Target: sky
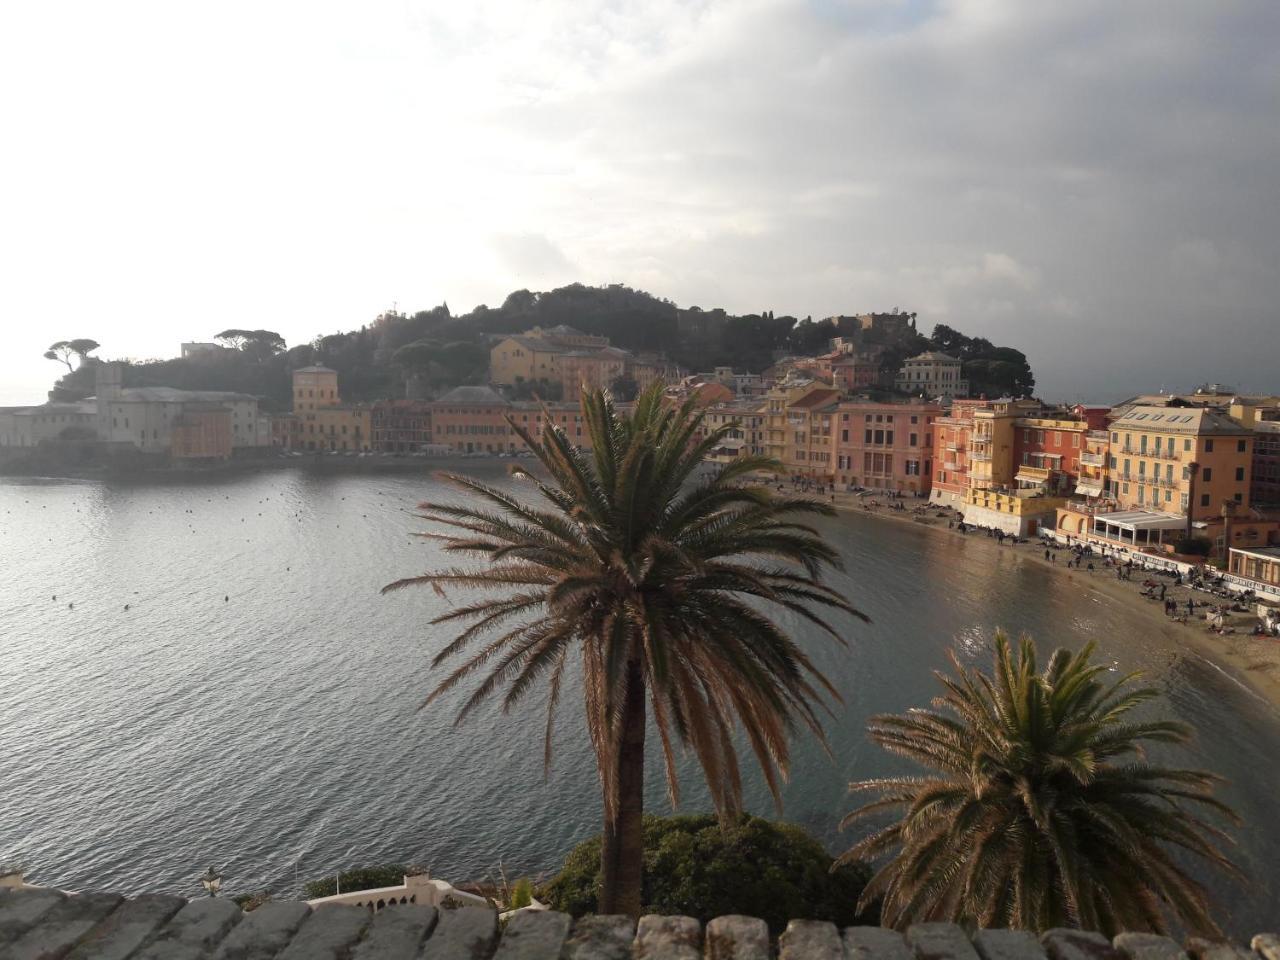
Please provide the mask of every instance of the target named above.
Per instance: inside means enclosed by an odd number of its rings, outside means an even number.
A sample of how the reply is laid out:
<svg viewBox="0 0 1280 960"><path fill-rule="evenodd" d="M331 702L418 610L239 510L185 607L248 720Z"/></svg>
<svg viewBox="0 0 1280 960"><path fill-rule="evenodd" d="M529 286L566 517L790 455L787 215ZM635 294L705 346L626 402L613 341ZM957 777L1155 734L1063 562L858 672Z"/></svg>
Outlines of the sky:
<svg viewBox="0 0 1280 960"><path fill-rule="evenodd" d="M1098 401L1212 381L1280 393L1280 4L1274 0L878 0L571 0L154 2L41 0L0 4L0 403L40 402L59 368L40 356L52 340L93 337L103 357L161 358L230 326L277 329L291 345L368 322L383 310L498 305L512 289L622 282L685 305L819 317L896 308L917 312L922 330L940 322L1026 351L1047 399Z"/></svg>

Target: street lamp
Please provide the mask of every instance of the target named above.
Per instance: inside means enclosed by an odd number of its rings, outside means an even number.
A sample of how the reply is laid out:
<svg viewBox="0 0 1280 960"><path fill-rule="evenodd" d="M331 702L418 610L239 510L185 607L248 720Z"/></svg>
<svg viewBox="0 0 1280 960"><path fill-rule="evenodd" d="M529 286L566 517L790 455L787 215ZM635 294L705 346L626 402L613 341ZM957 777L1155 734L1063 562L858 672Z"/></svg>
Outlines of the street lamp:
<svg viewBox="0 0 1280 960"><path fill-rule="evenodd" d="M201 876L200 880L206 891L210 897L216 897L221 886L222 876L211 867L210 867L205 875Z"/></svg>

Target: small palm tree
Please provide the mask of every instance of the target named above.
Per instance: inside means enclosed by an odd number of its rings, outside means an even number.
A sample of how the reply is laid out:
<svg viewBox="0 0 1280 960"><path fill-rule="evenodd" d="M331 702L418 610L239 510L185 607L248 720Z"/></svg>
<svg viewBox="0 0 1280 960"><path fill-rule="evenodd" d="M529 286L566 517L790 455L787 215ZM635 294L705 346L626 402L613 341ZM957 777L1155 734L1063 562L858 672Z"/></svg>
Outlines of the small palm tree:
<svg viewBox="0 0 1280 960"><path fill-rule="evenodd" d="M806 655L766 612L770 606L792 612L840 639L815 609L832 609L862 616L820 579L824 568L840 566L838 556L800 516L833 512L813 500L777 496L747 479L757 471L780 469L773 460L745 456L698 479L704 457L722 441L732 425L702 434L703 417L691 403L672 407L657 383L642 394L630 416L619 413L607 391L583 391L582 410L592 449L578 449L548 417L540 440L507 418L549 476L544 480L519 470L546 503L537 507L467 476L447 477L476 499L466 505L422 504L425 518L452 529L437 536L447 551L477 558L481 562L396 581L384 590L420 584L495 592L434 619L467 626L433 658L437 666L482 643L432 691L427 704L483 669L484 675L458 713L458 722L501 689L503 709L510 709L540 682L548 686L545 761L550 764L553 723L567 668L576 660L581 677L587 729L594 749L604 800L601 913L640 913L645 729L650 711L661 745L672 804L678 800L675 745L691 746L704 772L716 810L729 816L740 809L741 783L733 731L740 724L776 801L788 770L790 733L802 725L821 737L818 706L839 696Z"/></svg>
<svg viewBox="0 0 1280 960"><path fill-rule="evenodd" d="M1206 808L1236 822L1234 813L1212 795L1220 778L1210 773L1154 765L1146 760L1143 743L1186 744L1191 730L1176 721L1135 721L1128 714L1158 692L1132 686L1134 674L1106 683L1106 667L1090 663L1093 643L1074 655L1060 648L1038 673L1034 643L1024 636L1015 654L1005 634L996 632L993 676L965 668L953 657L956 676L938 675L947 692L933 702L938 711L915 709L904 715L878 715L869 722L870 736L881 746L930 768L930 775L855 782L851 790L876 792L880 796L847 816L842 827L880 811L900 811L900 818L856 843L838 862L892 855L865 889L860 908L882 897L882 922L895 927L932 919L1041 930L1056 926L1079 926L1112 934L1122 930L1165 931L1168 914L1197 932L1216 933L1205 888L1171 855L1178 847L1237 877L1238 870L1216 846L1230 839L1198 814Z"/></svg>

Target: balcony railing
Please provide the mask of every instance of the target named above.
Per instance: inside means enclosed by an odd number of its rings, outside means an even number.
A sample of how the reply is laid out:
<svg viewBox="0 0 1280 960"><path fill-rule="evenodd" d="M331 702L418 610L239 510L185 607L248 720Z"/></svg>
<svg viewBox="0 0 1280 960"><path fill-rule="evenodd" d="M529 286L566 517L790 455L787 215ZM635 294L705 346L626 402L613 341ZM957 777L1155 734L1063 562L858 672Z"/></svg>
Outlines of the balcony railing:
<svg viewBox="0 0 1280 960"><path fill-rule="evenodd" d="M974 448L969 455L969 460L977 462L990 462L992 459L992 455L990 452L980 451Z"/></svg>
<svg viewBox="0 0 1280 960"><path fill-rule="evenodd" d="M1106 456L1102 454L1085 452L1080 455L1080 462L1086 464L1093 466L1105 466L1106 460Z"/></svg>

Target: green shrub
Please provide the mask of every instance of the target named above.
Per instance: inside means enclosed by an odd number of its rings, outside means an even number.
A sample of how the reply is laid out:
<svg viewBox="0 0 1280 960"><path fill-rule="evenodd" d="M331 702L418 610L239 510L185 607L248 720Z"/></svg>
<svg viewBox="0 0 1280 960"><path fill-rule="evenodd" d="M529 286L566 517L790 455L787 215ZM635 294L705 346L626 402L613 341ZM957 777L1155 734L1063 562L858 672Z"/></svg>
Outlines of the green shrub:
<svg viewBox="0 0 1280 960"><path fill-rule="evenodd" d="M400 886L406 873L406 867L401 864L387 864L387 865L359 868L340 872L341 893L384 887ZM336 895L335 877L330 876L307 882L304 887L308 899L316 899Z"/></svg>
<svg viewBox="0 0 1280 960"><path fill-rule="evenodd" d="M506 907L509 911L529 906L532 902L533 896L533 886L529 878L520 878L513 887L510 894L510 900Z"/></svg>
<svg viewBox="0 0 1280 960"><path fill-rule="evenodd" d="M644 912L688 915L705 922L719 915L743 914L764 919L775 937L782 932L790 919L827 920L842 926L876 921L856 914L856 903L871 873L865 865L858 864L831 871L833 859L819 842L800 827L744 815L722 827L714 815L663 817L645 816L643 894ZM552 908L578 916L595 912L600 884L600 837L579 843L567 856L562 870L544 889Z"/></svg>

